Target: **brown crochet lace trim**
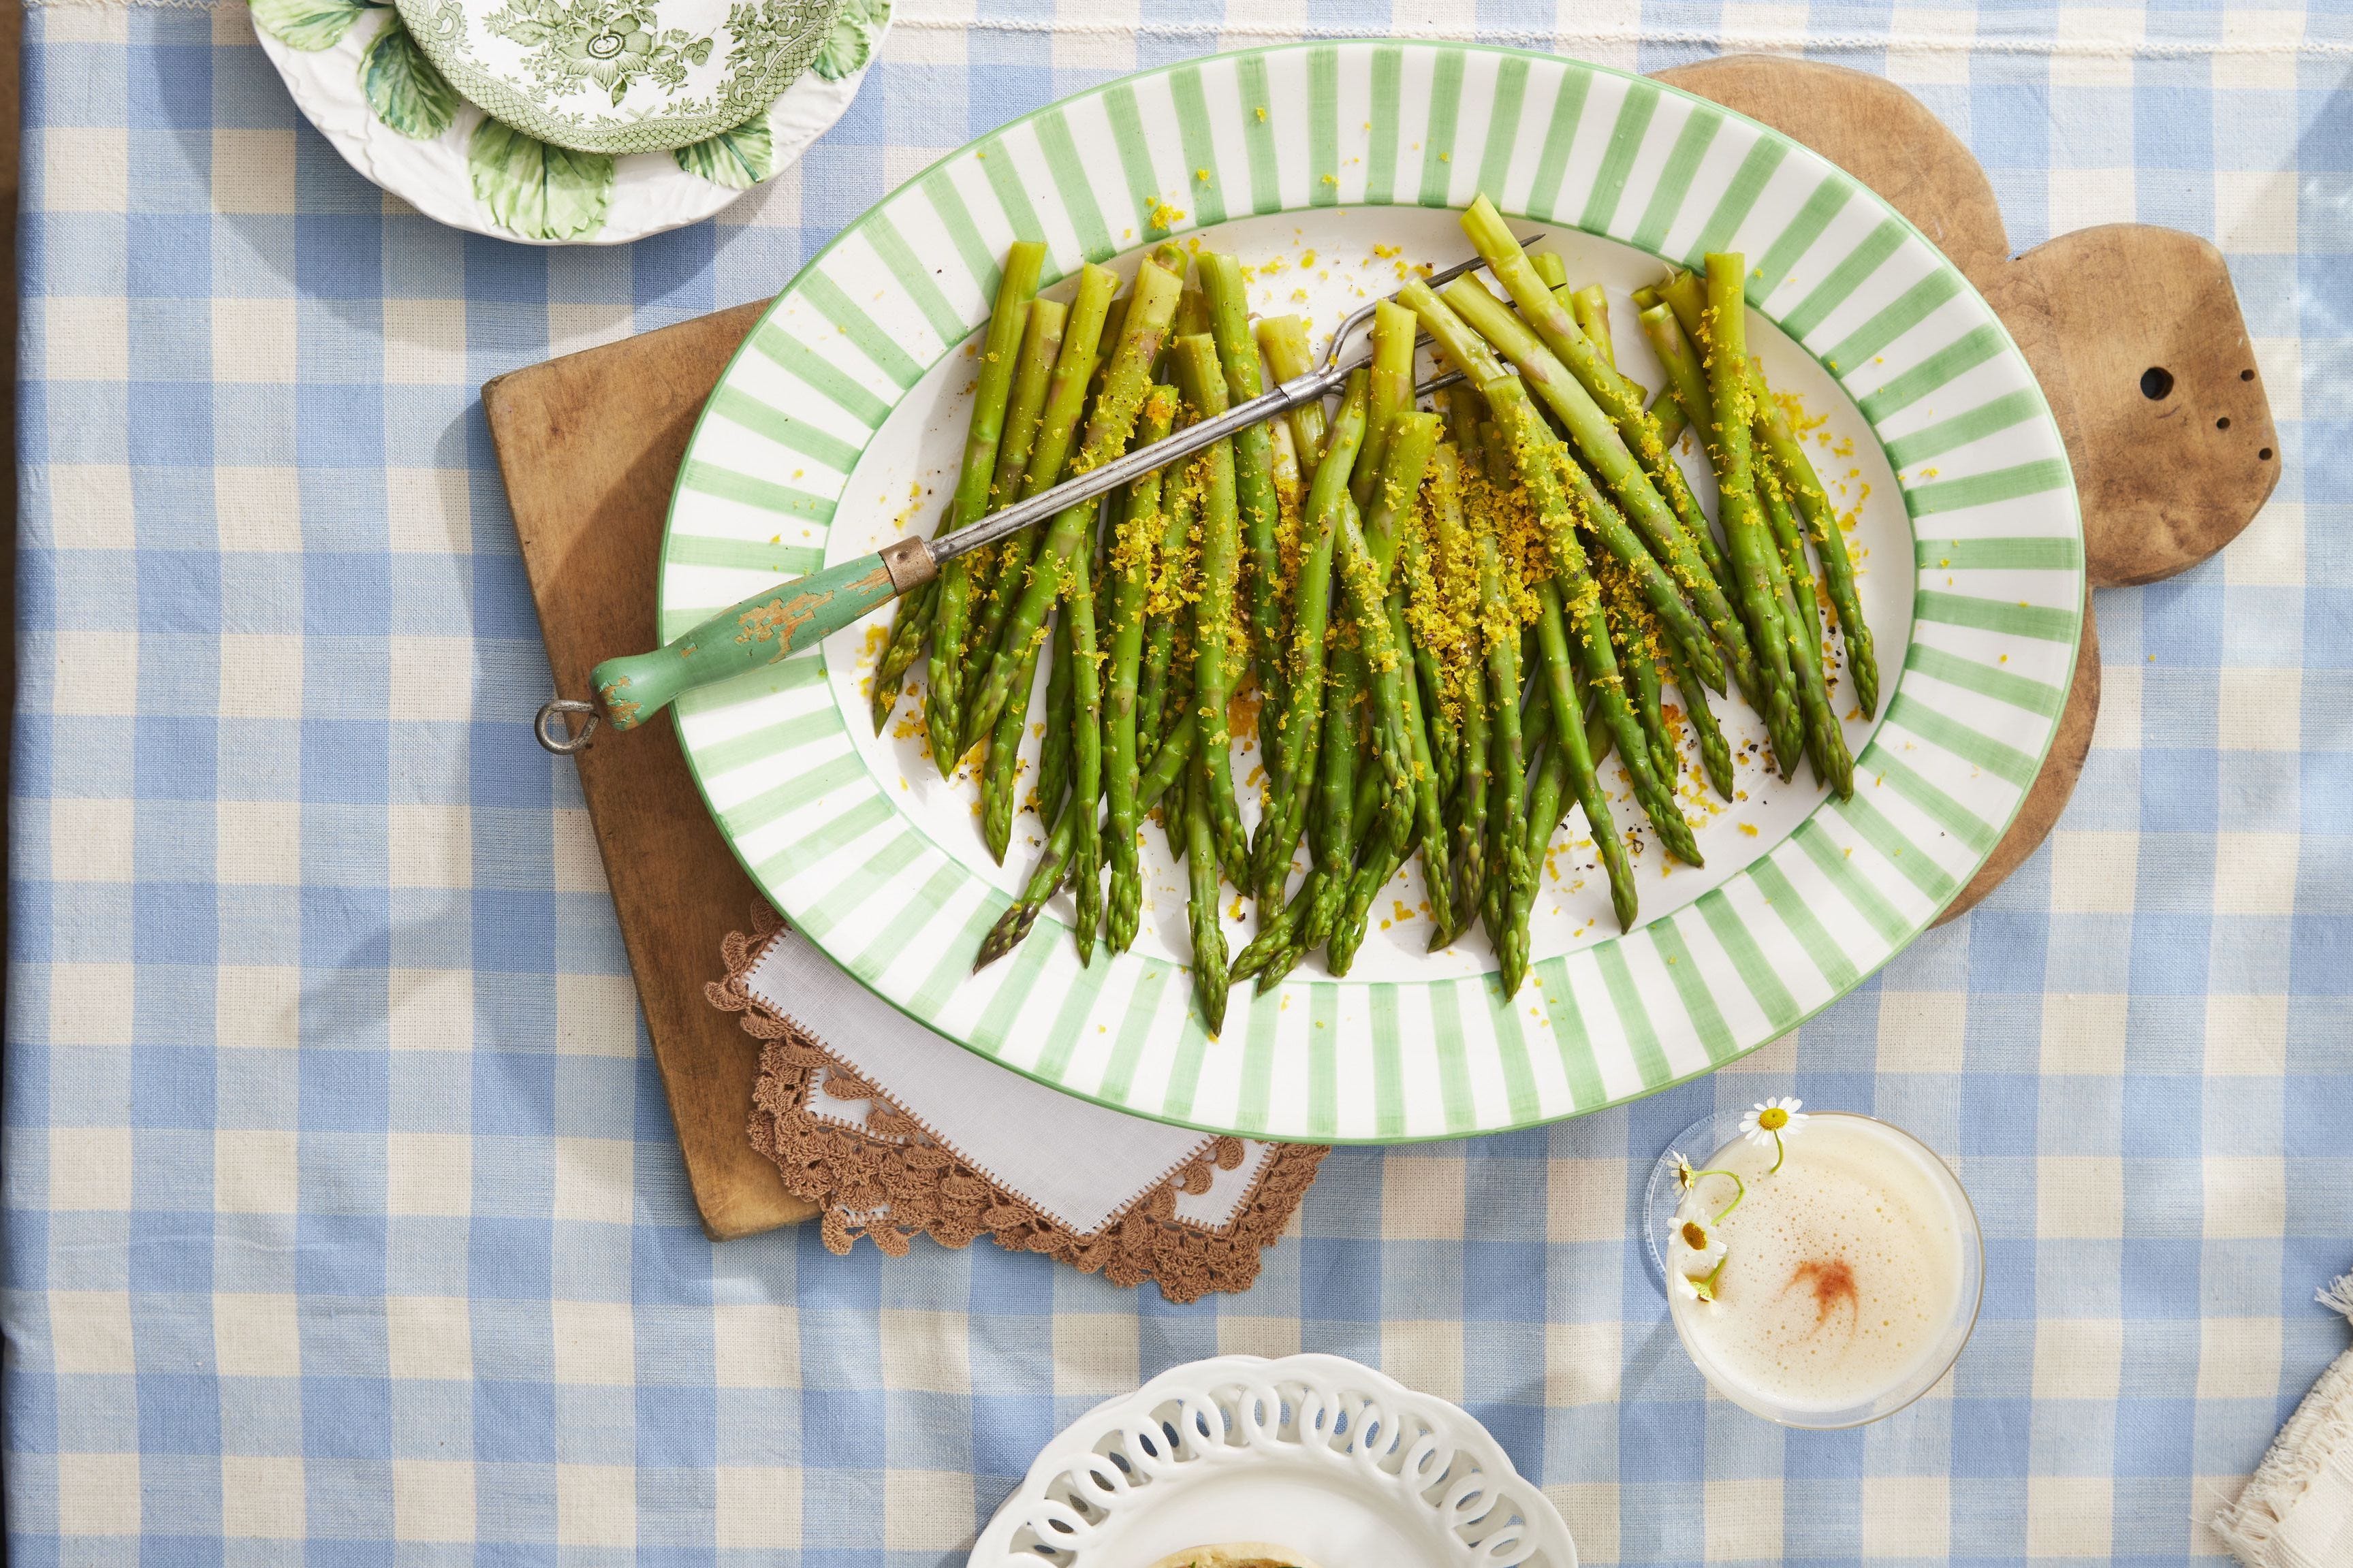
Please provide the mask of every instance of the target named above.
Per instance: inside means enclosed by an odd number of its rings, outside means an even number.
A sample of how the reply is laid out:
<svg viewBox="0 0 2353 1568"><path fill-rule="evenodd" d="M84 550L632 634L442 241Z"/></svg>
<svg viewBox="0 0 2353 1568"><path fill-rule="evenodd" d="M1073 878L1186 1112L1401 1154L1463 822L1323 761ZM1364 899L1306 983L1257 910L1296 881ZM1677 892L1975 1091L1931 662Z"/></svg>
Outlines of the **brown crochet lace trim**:
<svg viewBox="0 0 2353 1568"><path fill-rule="evenodd" d="M1246 1153L1240 1139L1222 1137L1092 1236L1081 1236L960 1161L901 1105L834 1058L813 1031L748 993L745 979L784 922L763 904L754 909L752 931L731 933L723 945L724 977L705 986L712 1005L740 1015L740 1026L765 1045L749 1133L754 1148L776 1163L790 1192L823 1205L821 1237L830 1252L846 1255L861 1234L889 1256L903 1256L917 1233L959 1249L985 1233L1008 1250L1041 1252L1124 1287L1153 1279L1168 1300L1182 1305L1208 1293L1245 1291L1256 1279L1263 1248L1278 1240L1312 1184L1325 1146L1274 1144L1231 1221L1214 1229L1176 1216L1176 1194L1207 1192L1216 1167L1236 1170ZM863 1129L814 1114L808 1100L818 1092L834 1099L871 1102Z"/></svg>

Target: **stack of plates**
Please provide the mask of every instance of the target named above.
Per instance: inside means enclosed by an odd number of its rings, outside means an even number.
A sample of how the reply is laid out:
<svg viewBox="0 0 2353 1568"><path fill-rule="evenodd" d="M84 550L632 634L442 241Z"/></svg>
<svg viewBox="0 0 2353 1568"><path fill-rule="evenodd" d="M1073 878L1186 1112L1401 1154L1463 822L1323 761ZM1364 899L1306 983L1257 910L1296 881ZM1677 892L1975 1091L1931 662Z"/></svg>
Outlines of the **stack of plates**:
<svg viewBox="0 0 2353 1568"><path fill-rule="evenodd" d="M786 165L845 111L890 21L890 0L250 0L259 40L304 113L361 174L439 221L483 234L533 243L621 243L710 216Z"/></svg>

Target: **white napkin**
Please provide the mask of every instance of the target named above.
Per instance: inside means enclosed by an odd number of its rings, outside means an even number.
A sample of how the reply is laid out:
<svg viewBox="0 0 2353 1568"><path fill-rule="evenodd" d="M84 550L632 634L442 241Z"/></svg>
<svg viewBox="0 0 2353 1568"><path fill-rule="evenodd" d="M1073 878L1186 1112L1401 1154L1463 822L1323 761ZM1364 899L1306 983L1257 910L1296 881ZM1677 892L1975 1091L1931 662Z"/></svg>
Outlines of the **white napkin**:
<svg viewBox="0 0 2353 1568"><path fill-rule="evenodd" d="M881 1092L957 1159L1083 1238L1092 1237L1173 1174L1206 1156L1215 1136L1127 1115L1063 1093L1001 1067L916 1023L860 984L796 931L779 931L745 977L745 991L778 1015L792 1017L818 1039L827 1052ZM1177 1218L1215 1229L1231 1222L1273 1149L1270 1143L1244 1139L1244 1158L1233 1171L1213 1168L1208 1191L1176 1196ZM863 1127L867 1101L815 1098L812 1114Z"/></svg>
<svg viewBox="0 0 2353 1568"><path fill-rule="evenodd" d="M2353 1350L2339 1355L2302 1402L2235 1502L2217 1514L2211 1528L2246 1568L2345 1568L2353 1563ZM2338 1278L2316 1299L2353 1319L2353 1274Z"/></svg>

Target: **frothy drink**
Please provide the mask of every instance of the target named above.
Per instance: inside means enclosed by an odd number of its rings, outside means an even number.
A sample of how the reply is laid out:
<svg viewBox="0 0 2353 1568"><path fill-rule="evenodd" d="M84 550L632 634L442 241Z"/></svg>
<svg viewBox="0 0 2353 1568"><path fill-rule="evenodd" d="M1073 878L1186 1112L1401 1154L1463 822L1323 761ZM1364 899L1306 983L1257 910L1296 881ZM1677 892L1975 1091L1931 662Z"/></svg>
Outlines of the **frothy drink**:
<svg viewBox="0 0 2353 1568"><path fill-rule="evenodd" d="M1974 1310L1975 1223L1951 1174L1905 1136L1868 1118L1828 1113L1810 1117L1787 1140L1788 1156L1774 1174L1775 1147L1739 1139L1713 1153L1705 1167L1733 1172L1746 1185L1746 1196L1719 1222L1713 1217L1734 1199L1735 1184L1722 1176L1703 1177L1677 1217L1700 1221L1702 1232L1680 1224L1669 1248L1669 1271L1696 1278L1713 1274L1711 1301L1675 1288L1669 1292L1678 1331L1705 1376L1744 1405L1777 1406L1793 1415L1854 1411L1901 1391L1907 1399L1940 1374L1957 1348L1954 1325Z"/></svg>

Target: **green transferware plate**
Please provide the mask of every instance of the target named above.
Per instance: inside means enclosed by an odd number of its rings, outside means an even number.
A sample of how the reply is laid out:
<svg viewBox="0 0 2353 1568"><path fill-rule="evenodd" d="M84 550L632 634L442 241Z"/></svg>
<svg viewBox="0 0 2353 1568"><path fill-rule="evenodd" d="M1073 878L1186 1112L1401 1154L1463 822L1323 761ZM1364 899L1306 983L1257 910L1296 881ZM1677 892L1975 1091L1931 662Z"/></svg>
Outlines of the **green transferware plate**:
<svg viewBox="0 0 2353 1568"><path fill-rule="evenodd" d="M1253 308L1305 312L1324 331L1419 261L1443 266L1468 253L1453 213L1482 190L1567 258L1570 278L1610 288L1620 363L1651 387L1661 380L1624 296L1672 261L1736 248L1750 258L1754 349L1819 423L1805 437L1850 522L1883 679L1880 715L1863 721L1840 684L1859 787L1838 804L1806 773L1784 785L1754 759L1762 727L1737 700L1715 705L1741 757L1734 804L1684 780L1705 868L1672 865L1641 830L1641 924L1617 935L1580 814L1558 837L1535 911L1531 981L1507 1002L1482 936L1429 955L1417 866L1390 888L1350 977L1334 981L1312 959L1268 997L1235 993L1221 1039L1207 1037L1190 1004L1183 879L1146 828L1147 910L1134 952L1082 968L1055 903L1018 953L972 975L976 945L1026 879L1041 829L1024 815L1004 868L982 847L972 780L940 781L905 700L890 732L872 735L865 694L885 616L798 657L680 702L681 743L725 837L779 910L867 985L946 1037L1056 1087L1138 1114L1240 1134L1386 1142L1497 1131L1598 1110L1712 1069L1782 1034L1863 980L1926 927L1994 847L2041 766L2073 672L2084 588L2080 518L2063 446L2026 361L1961 274L1883 201L1803 146L1661 83L1564 58L1445 43L1305 45L1220 56L1124 79L1039 110L951 155L848 228L787 287L719 383L694 436L674 495L659 587L665 638L768 584L933 528L953 486L976 342L1006 246L1018 236L1047 240L1050 279L1198 228L1253 266ZM1238 903L1227 928L1237 945L1251 928Z"/></svg>
<svg viewBox="0 0 2353 1568"><path fill-rule="evenodd" d="M411 35L449 85L492 117L540 142L575 152L607 154L660 152L698 142L739 126L767 108L825 47L842 0L394 0Z"/></svg>

